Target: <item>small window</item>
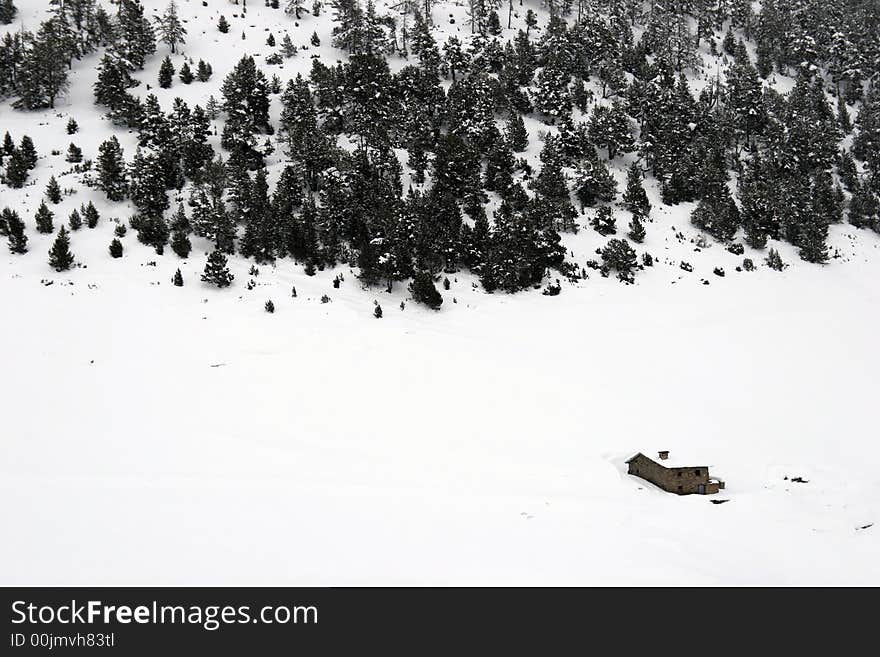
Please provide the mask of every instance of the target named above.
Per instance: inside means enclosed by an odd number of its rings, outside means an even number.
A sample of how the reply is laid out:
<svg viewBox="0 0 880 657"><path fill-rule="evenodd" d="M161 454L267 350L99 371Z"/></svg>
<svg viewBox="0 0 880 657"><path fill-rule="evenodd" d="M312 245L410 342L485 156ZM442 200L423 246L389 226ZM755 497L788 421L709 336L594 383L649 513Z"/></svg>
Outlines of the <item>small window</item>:
<svg viewBox="0 0 880 657"><path fill-rule="evenodd" d="M700 476L701 472L700 468L695 470L695 475L698 476Z"/></svg>
<svg viewBox="0 0 880 657"><path fill-rule="evenodd" d="M678 471L677 474L678 477L682 477L682 472L680 471Z"/></svg>

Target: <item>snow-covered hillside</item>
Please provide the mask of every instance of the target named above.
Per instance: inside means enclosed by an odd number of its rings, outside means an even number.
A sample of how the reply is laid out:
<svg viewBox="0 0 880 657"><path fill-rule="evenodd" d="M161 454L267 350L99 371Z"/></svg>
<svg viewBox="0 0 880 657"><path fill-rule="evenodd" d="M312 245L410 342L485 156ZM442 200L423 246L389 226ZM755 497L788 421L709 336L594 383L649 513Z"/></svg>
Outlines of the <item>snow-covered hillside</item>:
<svg viewBox="0 0 880 657"><path fill-rule="evenodd" d="M880 584L880 447L877 431L880 235L842 222L828 227L829 261L821 265L802 261L792 243L770 241L788 266L781 272L765 266L766 249L735 254L690 224L696 202L664 206L655 180L645 184L653 208L639 252L655 258L629 286L586 265L609 240L588 226L595 207L576 218L583 229L561 235L570 262L587 277L551 273L542 285L561 279L559 295L489 293L468 270L436 276L445 303L438 312L414 302L405 284L364 286L355 265L341 264L309 275L288 257L267 265L230 255L234 284L221 290L199 281L212 242L194 235L187 260L140 243L129 228L122 259L111 258L107 246L135 209L84 185L64 156L71 141L93 160L101 143L115 134L130 160L138 134L109 121L92 96L102 52L74 61L69 91L49 110L26 112L0 103L0 134L31 135L40 157L24 188L0 187L0 206L18 210L28 226L28 253L0 252L0 342L6 346L0 383L0 525L0 584L791 584ZM330 65L346 55L331 46L332 9L299 19L253 0L246 9L223 0L177 0L188 36L172 59L178 71L185 59L213 65L210 81L156 87L166 44L148 61L132 94L155 94L166 112L175 98L204 106L244 54L284 82L310 72L313 56ZM708 467L728 485L719 495L675 497L625 473L627 457L668 448L677 459ZM56 235L35 233L32 219L51 175L70 193L51 208L59 227L73 210L92 200L100 214L99 225L70 233L78 267L58 273L46 261ZM435 40L470 37L465 4L438 2L433 9ZM17 0L17 20L0 32L37 28L48 3ZM520 155L540 171L541 134L557 129L526 115L530 147ZM301 50L281 65L265 66L270 32L279 44L286 33ZM515 6L508 38L524 27L528 7L546 24L546 9L529 0ZM717 60L703 47L706 66L690 78L695 91L715 77ZM275 185L286 160L281 141L265 162ZM634 152L609 165L622 192ZM775 89L788 92L794 80L774 73ZM160 15L167 2L146 0L148 15ZM215 28L221 13L232 25L227 35ZM621 235L632 214L616 209ZM270 118L280 121L281 105L273 95ZM389 55L392 72L411 62ZM172 212L188 195L171 191ZM210 142L219 153L222 122ZM743 258L752 258L756 271L742 271ZM179 268L185 285L170 283ZM380 14L396 2L378 2ZM68 135L71 117L80 131Z"/></svg>

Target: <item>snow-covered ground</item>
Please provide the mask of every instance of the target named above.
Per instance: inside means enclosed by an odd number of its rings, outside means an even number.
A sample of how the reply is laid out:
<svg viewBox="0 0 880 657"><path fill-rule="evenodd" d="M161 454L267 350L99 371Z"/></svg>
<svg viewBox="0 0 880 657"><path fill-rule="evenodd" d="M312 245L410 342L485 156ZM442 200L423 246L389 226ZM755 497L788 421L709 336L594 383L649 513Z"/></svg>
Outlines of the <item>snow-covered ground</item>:
<svg viewBox="0 0 880 657"><path fill-rule="evenodd" d="M269 584L880 584L880 444L877 440L878 260L778 274L768 270L706 287L691 279L672 285L658 279L625 288L613 281L565 289L560 297L484 295L464 289L458 304L437 312L385 302L385 318L373 320L364 293L350 277L335 291L326 272L311 280L290 268L264 269L255 289L204 290L189 271L185 288L171 287L169 265L132 267L123 275L110 259L43 286L10 255L0 259L3 423L0 445L0 582L14 583ZM726 479L727 489L717 496L674 497L624 473L627 456L663 448ZM267 297L277 304L274 316L261 309ZM298 298L285 295L295 282Z"/></svg>
<svg viewBox="0 0 880 657"><path fill-rule="evenodd" d="M409 302L405 288L364 290L348 266L309 277L288 259L249 276L250 263L232 257L235 284L222 292L198 282L209 244L197 238L188 261L141 246L129 230L122 260L109 258L115 218L125 221L131 210L79 186L62 159L70 140L94 159L99 142L116 133L132 158L136 136L109 124L90 102L98 55L75 65L71 91L53 112L25 114L0 104L0 133L31 134L42 157L26 189L0 188L0 205L18 208L28 226L28 255L0 254L0 344L4 345L0 386L0 584L880 584L880 442L877 438L880 237L845 225L831 227L830 247L838 256L822 267L801 262L790 245L774 244L790 267L779 274L763 265L764 254L746 248L758 271L736 272L741 260L718 244L696 250L689 204L664 208L649 185L654 210L643 250L659 260L629 287L594 273L576 285L563 282L560 296L485 294L471 275L452 276L439 313ZM186 54L214 64L211 83L154 88L163 45L140 77L168 110L175 95L202 105L243 53L268 52L266 28L281 15L254 1L246 21L233 18L234 5L182 1L181 12L190 22ZM96 229L72 233L72 250L85 267L57 275L46 263L53 236L33 232L33 211L51 174L78 191L54 207L56 229L80 203L93 199L103 218ZM728 486L720 495L677 497L625 474L625 458L663 449L724 479ZM298 46L316 29L324 45L266 73L288 78L309 68L312 51L335 62L326 17L283 18ZM580 266L606 240L590 229L563 238ZM19 0L22 20L32 29L44 3ZM213 26L221 10L233 24L230 35L220 35ZM63 129L73 115L81 132L69 137ZM463 7L448 7L460 20L443 30L462 28ZM613 173L623 183L627 159L619 159ZM179 266L186 282L182 289L169 282ZM374 299L384 307L381 321L372 317ZM276 174L284 157L278 151L269 163ZM618 229L624 233L629 214L618 211ZM682 259L694 264L693 274L679 269ZM533 139L542 124L528 122ZM537 164L538 143L528 153ZM262 310L270 298L277 312Z"/></svg>

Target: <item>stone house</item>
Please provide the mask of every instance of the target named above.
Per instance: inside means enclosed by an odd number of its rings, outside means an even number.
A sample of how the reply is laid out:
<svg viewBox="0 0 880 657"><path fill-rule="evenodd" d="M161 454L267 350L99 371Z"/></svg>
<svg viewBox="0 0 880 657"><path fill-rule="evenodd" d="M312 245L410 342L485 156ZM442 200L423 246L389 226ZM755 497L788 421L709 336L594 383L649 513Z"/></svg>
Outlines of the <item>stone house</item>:
<svg viewBox="0 0 880 657"><path fill-rule="evenodd" d="M725 488L724 482L718 478L710 477L708 466L685 466L681 465L671 466L662 465L641 453L638 453L626 461L628 468L628 474L637 476L656 485L665 491L681 495L692 494L714 494ZM668 460L669 455L668 451L662 451L657 454L660 460Z"/></svg>

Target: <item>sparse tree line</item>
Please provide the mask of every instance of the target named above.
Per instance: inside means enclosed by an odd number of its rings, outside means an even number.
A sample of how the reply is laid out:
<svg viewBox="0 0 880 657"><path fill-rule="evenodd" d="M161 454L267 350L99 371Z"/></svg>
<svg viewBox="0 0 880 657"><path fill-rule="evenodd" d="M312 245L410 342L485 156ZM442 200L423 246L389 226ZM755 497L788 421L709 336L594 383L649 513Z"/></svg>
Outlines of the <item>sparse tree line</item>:
<svg viewBox="0 0 880 657"><path fill-rule="evenodd" d="M524 30L505 34L498 21L499 3L470 2L473 36L467 44L453 36L438 44L421 3L405 3L395 16L379 16L372 2L334 1L333 45L348 52L348 60L332 66L313 58L309 77L298 76L284 88L245 56L224 81L221 100L191 108L179 99L164 111L153 94L142 101L130 93L134 74L156 50L157 35L174 52L187 35L172 3L155 25L146 20L139 0L121 0L113 18L92 0L57 5L37 34L8 36L0 51L0 91L17 96L20 108L49 107L63 90L69 63L84 53L106 45L94 97L114 121L138 129L138 147L129 162L115 137L101 144L92 181L111 201L131 200L137 212L130 223L144 243L188 257L190 233L213 241L212 270L222 271L226 256L235 253L263 263L290 256L310 272L344 262L357 266L366 285L425 280L466 268L477 274L486 289L512 292L541 284L550 269L574 278L585 273L566 261L559 233L579 230L578 217L590 207L590 227L610 240L590 267L627 281L654 259L633 249L645 239L652 209L642 183L647 174L656 179L664 204L694 202L693 225L728 244L740 233L751 247L764 250L769 239L789 241L810 263L828 260L827 227L842 221L880 231L880 7L866 0L765 0L757 14L746 0L547 2L551 18L540 32L533 13ZM695 96L683 74L700 66L698 47L725 53L726 67ZM537 172L520 155L531 142L522 115L531 115L554 127L544 137ZM4 149L6 184L23 185L33 158L14 143ZM624 191L619 189L607 163L634 152ZM273 189L264 160L279 146L287 161ZM781 95L764 82L779 72L797 79L792 91ZM168 219L170 190L185 190L187 202ZM209 79L211 65L202 62L179 79ZM212 120L222 118L220 154L211 146ZM171 86L176 70L166 57L159 86ZM392 74L386 56L405 55L411 63ZM629 211L629 225L617 228L617 207ZM282 105L279 125L268 118L272 102ZM288 37L278 48L285 58L296 54ZM300 15L302 2L278 8ZM842 138L852 133L852 149L841 150ZM757 44L753 62L744 39ZM407 152L405 169L393 149ZM355 147L337 146L343 134ZM774 249L770 265L782 267Z"/></svg>

